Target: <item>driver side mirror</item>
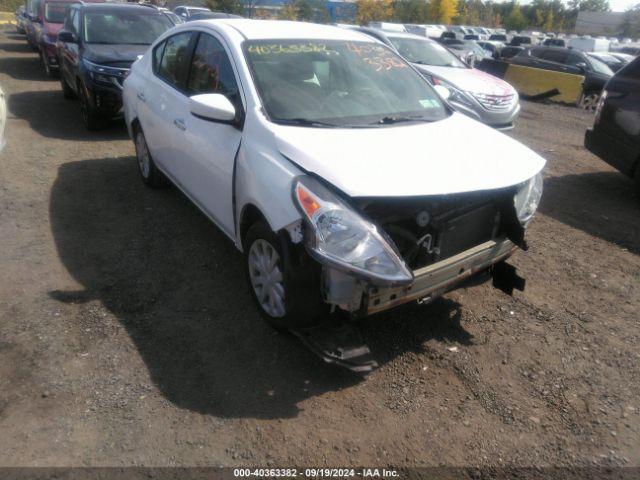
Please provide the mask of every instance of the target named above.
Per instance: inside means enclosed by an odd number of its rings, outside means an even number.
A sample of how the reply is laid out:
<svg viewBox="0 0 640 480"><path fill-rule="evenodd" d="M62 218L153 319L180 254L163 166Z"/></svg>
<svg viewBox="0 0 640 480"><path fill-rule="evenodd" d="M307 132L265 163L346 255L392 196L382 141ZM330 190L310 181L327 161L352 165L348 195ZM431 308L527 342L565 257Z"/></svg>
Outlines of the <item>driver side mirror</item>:
<svg viewBox="0 0 640 480"><path fill-rule="evenodd" d="M580 62L576 64L576 66L581 72L585 72L588 68L587 64L584 62Z"/></svg>
<svg viewBox="0 0 640 480"><path fill-rule="evenodd" d="M60 42L67 43L77 43L77 39L73 33L67 30L61 30L58 34L58 39Z"/></svg>
<svg viewBox="0 0 640 480"><path fill-rule="evenodd" d="M221 94L200 94L190 97L189 106L191 113L198 118L215 122L233 124L236 117L236 110L234 106L228 98Z"/></svg>

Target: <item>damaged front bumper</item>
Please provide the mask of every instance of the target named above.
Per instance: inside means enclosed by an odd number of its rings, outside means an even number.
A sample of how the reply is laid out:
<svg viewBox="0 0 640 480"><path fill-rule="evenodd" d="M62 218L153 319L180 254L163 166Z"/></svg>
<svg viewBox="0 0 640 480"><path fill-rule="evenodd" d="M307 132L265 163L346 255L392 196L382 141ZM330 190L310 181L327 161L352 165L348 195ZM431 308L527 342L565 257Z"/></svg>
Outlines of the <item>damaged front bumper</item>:
<svg viewBox="0 0 640 480"><path fill-rule="evenodd" d="M476 276L486 273L495 265L509 257L518 247L508 238L498 238L483 243L453 256L421 268L414 271L414 282L408 285L384 287L369 285L350 275L325 266L324 285L326 301L358 316L366 316L386 310L411 301L429 302L447 292L459 287ZM494 278L494 285L506 291L514 288L523 289L524 281L509 270L510 276L505 278L504 269L500 269L500 279Z"/></svg>

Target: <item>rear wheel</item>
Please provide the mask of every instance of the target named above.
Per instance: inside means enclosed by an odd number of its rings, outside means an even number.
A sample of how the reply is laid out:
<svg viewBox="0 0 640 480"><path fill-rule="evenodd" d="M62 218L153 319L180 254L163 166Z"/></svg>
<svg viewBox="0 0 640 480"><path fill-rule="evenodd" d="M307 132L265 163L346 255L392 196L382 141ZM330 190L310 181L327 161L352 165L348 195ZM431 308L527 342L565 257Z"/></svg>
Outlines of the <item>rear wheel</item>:
<svg viewBox="0 0 640 480"><path fill-rule="evenodd" d="M245 271L253 299L262 316L270 326L278 330L311 326L322 322L328 313L327 305L322 301L320 286L318 265L311 265L311 260L296 254L285 234L278 235L272 231L264 221L258 221L249 228L245 238L244 247Z"/></svg>
<svg viewBox="0 0 640 480"><path fill-rule="evenodd" d="M592 92L588 93L584 93L580 100L580 107L588 111L593 112L595 111L599 101L600 94L596 92Z"/></svg>
<svg viewBox="0 0 640 480"><path fill-rule="evenodd" d="M169 183L166 177L156 166L147 146L146 139L140 127L136 127L134 130L136 156L140 174L142 179L145 184L153 188L163 188L167 187Z"/></svg>

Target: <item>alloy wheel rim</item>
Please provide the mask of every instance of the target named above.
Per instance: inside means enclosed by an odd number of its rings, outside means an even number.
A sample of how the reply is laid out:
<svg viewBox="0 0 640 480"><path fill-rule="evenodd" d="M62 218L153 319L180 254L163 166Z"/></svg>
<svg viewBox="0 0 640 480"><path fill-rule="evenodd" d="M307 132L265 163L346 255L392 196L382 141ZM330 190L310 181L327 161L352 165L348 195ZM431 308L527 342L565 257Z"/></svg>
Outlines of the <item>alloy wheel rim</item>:
<svg viewBox="0 0 640 480"><path fill-rule="evenodd" d="M252 243L248 256L248 261L249 275L253 290L258 301L266 313L272 317L277 318L283 317L286 313L285 304L285 290L282 272L280 268L280 258L278 253L274 247L267 241L260 239Z"/></svg>
<svg viewBox="0 0 640 480"><path fill-rule="evenodd" d="M150 163L149 152L144 139L142 133L138 133L136 140L136 150L139 168L141 173L144 178L148 178L150 171Z"/></svg>
<svg viewBox="0 0 640 480"><path fill-rule="evenodd" d="M596 110L595 109L598 103L599 97L599 95L595 94L589 94L583 98L583 102L582 105L583 109L590 111Z"/></svg>

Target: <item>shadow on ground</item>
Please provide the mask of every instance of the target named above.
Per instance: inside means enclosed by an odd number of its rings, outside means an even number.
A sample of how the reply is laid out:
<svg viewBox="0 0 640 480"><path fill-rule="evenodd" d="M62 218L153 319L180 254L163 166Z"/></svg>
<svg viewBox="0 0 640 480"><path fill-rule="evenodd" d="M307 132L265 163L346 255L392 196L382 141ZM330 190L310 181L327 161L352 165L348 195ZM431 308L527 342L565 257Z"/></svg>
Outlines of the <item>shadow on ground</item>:
<svg viewBox="0 0 640 480"><path fill-rule="evenodd" d="M640 194L632 180L618 172L596 172L585 174L575 174L549 178L545 179L543 200L540 207L541 212L573 228L579 229L589 234L618 245L636 254L640 254Z"/></svg>
<svg viewBox="0 0 640 480"><path fill-rule="evenodd" d="M0 72L1 72L17 80L32 81L53 82L57 80L46 76L43 67L37 54L33 53L33 55L23 56L6 57L0 58ZM15 46L15 44L7 44L11 46ZM31 51L27 50L25 53Z"/></svg>
<svg viewBox="0 0 640 480"><path fill-rule="evenodd" d="M88 131L83 125L77 100L64 99L61 89L16 93L9 95L8 104L8 109L10 113L19 118L27 120L33 130L46 137L67 140L94 141L106 141L127 139L128 136L124 122L120 120L115 120L109 123L105 129L94 132Z"/></svg>
<svg viewBox="0 0 640 480"><path fill-rule="evenodd" d="M24 43L4 42L0 43L0 50L5 52L18 53L35 53L33 49L27 44L26 39L22 36ZM9 37L13 40L17 40L16 36L5 35L5 37ZM37 56L35 60L37 62Z"/></svg>
<svg viewBox="0 0 640 480"><path fill-rule="evenodd" d="M151 190L141 185L134 157L71 162L61 166L51 192L50 215L53 233L61 261L84 289L80 291L51 291L50 296L59 301L77 303L98 300L117 317L133 340L155 383L164 396L179 407L222 417L280 418L295 416L299 411L298 404L305 399L356 385L363 379L347 371L325 365L290 335L276 333L264 324L252 303L242 270L242 258L230 241L188 202L176 189ZM470 343L472 338L460 327L458 304L442 299L430 308L402 308L397 315L383 314L363 327L377 360L382 364L407 351L421 351L425 341L431 338Z"/></svg>

